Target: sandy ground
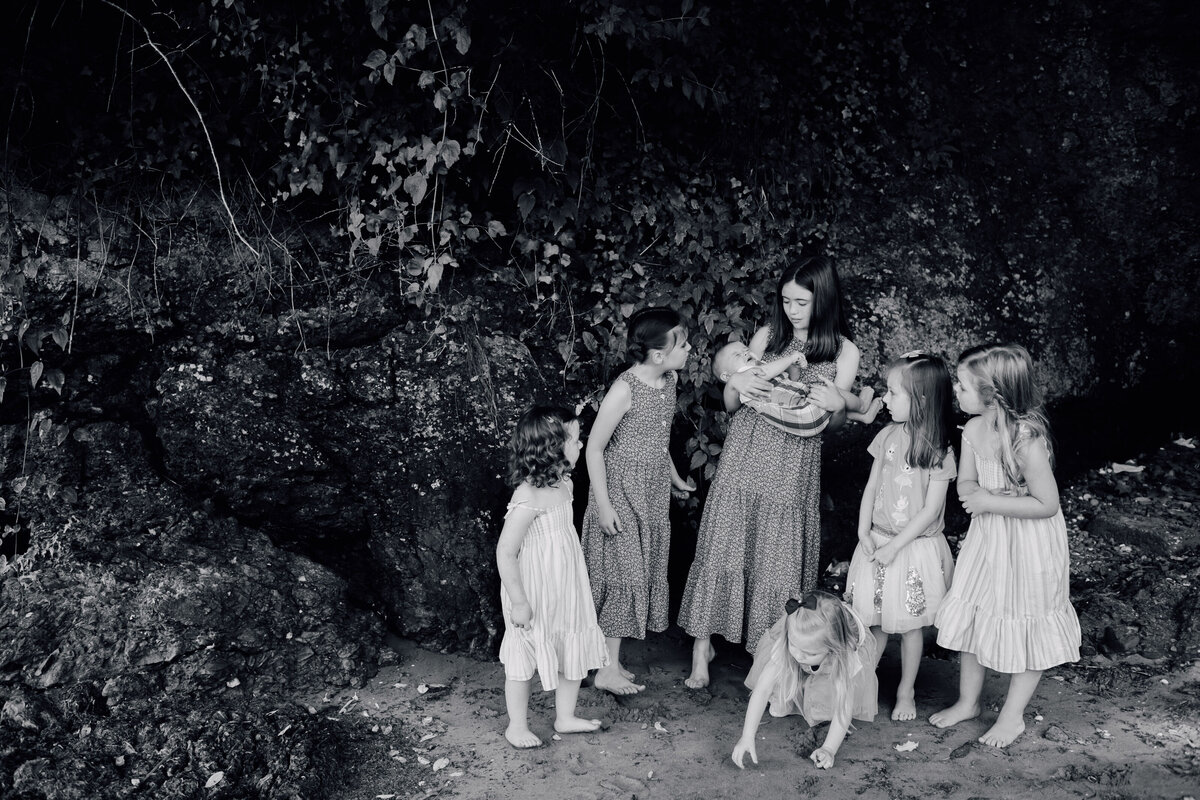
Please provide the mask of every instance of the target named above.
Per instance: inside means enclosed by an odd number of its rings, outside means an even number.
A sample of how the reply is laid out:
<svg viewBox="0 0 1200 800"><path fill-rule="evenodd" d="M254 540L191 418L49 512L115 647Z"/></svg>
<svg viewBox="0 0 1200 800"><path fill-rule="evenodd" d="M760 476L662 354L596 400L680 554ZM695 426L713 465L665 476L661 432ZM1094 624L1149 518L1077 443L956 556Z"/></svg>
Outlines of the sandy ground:
<svg viewBox="0 0 1200 800"><path fill-rule="evenodd" d="M820 771L806 759L825 729L811 730L801 718L765 718L759 732L759 764L740 771L729 758L743 720L748 694L742 683L751 660L740 648L718 647L713 686L696 692L685 687L690 641L674 629L628 645L626 663L648 687L643 694L622 699L586 686L580 696L581 715L602 718L606 728L599 733L553 738L553 693L535 694L531 709L533 727L546 746L530 751L514 751L502 737L506 722L500 665L426 651L404 640L393 640L400 663L383 669L365 688L309 698L310 710L343 720L360 730L358 759L345 798L575 798L733 798L737 797L906 798L1200 798L1200 653L1190 667L1170 672L1137 656L1121 663L1099 658L1048 672L1029 708L1026 733L1004 751L974 742L990 726L1007 683L989 672L983 716L947 730L935 729L923 718L954 700L958 665L946 651L927 653L917 684L920 720L892 723L890 713L899 667L898 638L890 643L880 667L881 712L874 723L861 723L842 747L833 770Z"/></svg>

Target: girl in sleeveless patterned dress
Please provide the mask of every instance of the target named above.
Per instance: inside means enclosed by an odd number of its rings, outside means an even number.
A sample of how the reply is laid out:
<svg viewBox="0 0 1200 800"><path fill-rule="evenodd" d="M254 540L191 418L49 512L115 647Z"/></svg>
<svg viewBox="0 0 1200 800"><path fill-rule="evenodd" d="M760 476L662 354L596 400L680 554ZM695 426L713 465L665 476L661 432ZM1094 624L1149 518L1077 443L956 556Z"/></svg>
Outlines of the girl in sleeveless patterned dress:
<svg viewBox="0 0 1200 800"><path fill-rule="evenodd" d="M965 425L958 481L959 497L972 519L956 565L953 583L936 617L940 646L960 651L959 698L954 705L929 717L936 727L947 727L979 715L985 667L1011 675L1005 701L994 725L978 739L985 744L1005 748L1025 730L1023 715L1045 669L1079 659L1080 627L1069 597L1069 556L1066 529L1052 467L1051 445L1030 355L1019 345L987 345L970 349L960 357L955 390L961 409L974 417Z"/></svg>
<svg viewBox="0 0 1200 800"><path fill-rule="evenodd" d="M515 748L539 747L543 742L529 728L527 715L533 676L539 676L543 690L557 692L555 730L560 733L592 732L599 728L600 720L579 718L575 711L581 681L591 669L607 664L603 635L597 624L586 567L573 522L571 473L580 453L579 422L571 412L560 408L536 405L521 416L510 442L509 479L516 487L497 546L497 565L501 580L501 607L506 627L499 654L505 669L505 696L509 722L504 736Z"/></svg>
<svg viewBox="0 0 1200 800"><path fill-rule="evenodd" d="M654 307L639 311L630 318L626 345L627 357L635 364L619 376L602 400L585 449L590 483L588 504L583 521L583 550L588 566L597 615L607 643L609 663L595 674L594 686L620 696L644 690L619 660L624 638L644 639L647 630L661 632L668 626L668 561L670 538L669 508L672 485L678 492L694 491L694 484L681 478L667 451L676 403L677 371L685 366L691 349L679 314L669 308Z"/></svg>
<svg viewBox="0 0 1200 800"><path fill-rule="evenodd" d="M710 637L717 633L730 642L742 641L752 654L761 636L778 619L788 599L796 599L817 586L820 543L819 511L821 435L807 438L790 435L740 402L743 394L762 401L770 397L771 383L749 371L731 375L723 390L724 405L733 415L699 527L696 552L683 595L678 624L694 638L692 672L685 682L690 689L707 686L714 651ZM809 402L832 413L826 432L844 425L846 411L867 412L838 391L851 389L859 367L859 351L852 341L843 313L838 275L832 264L816 256L786 268L779 278L772 325L759 328L749 344L755 357L776 357L803 350L809 362L797 378L810 386Z"/></svg>
<svg viewBox="0 0 1200 800"><path fill-rule="evenodd" d="M924 628L931 625L952 577L953 559L943 532L945 503L949 485L957 473L949 438L952 428L952 392L949 368L939 356L914 351L892 361L887 372L887 392L883 398L893 422L878 433L867 449L875 459L860 505L857 545L847 574L845 599L870 628L876 642L876 657L882 654L890 634L901 635L901 674L891 718L900 721L916 719L915 682L923 651Z"/></svg>

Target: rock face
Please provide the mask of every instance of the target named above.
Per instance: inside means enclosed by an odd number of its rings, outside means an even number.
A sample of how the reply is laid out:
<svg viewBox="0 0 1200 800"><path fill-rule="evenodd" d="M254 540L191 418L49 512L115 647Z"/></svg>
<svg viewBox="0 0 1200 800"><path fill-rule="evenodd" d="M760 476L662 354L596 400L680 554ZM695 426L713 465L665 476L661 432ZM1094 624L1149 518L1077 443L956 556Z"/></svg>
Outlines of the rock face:
<svg viewBox="0 0 1200 800"><path fill-rule="evenodd" d="M496 644L495 605L498 591L493 548L507 493L502 477L503 445L516 413L542 391L540 378L527 347L505 337L475 338L426 350L418 338L393 329L375 343L333 351L330 355L310 352L295 355L236 353L222 361L203 351L166 367L157 381L153 413L167 474L196 494L207 495L238 518L265 530L277 543L304 551L337 565L359 595L371 600L397 631L432 646L488 653Z"/></svg>

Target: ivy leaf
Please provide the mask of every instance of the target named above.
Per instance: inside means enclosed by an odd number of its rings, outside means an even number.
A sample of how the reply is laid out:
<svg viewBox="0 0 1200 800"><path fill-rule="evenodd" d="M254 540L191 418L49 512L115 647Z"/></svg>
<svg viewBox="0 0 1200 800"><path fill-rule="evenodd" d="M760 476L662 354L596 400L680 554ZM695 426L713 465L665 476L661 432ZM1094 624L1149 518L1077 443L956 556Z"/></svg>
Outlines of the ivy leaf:
<svg viewBox="0 0 1200 800"><path fill-rule="evenodd" d="M432 291L436 290L442 277L444 267L440 261L436 261L430 265L426 277L426 287Z"/></svg>
<svg viewBox="0 0 1200 800"><path fill-rule="evenodd" d="M383 65L383 75L388 84L391 85L394 83L395 71L395 64L389 61L389 62Z"/></svg>
<svg viewBox="0 0 1200 800"><path fill-rule="evenodd" d="M376 49L371 52L363 65L370 69L375 70L382 66L388 59L387 53L381 49Z"/></svg>
<svg viewBox="0 0 1200 800"><path fill-rule="evenodd" d="M40 361L36 361L30 367L30 375L31 387L36 388L36 387L42 376L44 369L44 364Z"/></svg>
<svg viewBox="0 0 1200 800"><path fill-rule="evenodd" d="M66 329L62 327L56 327L51 334L53 340L59 347L61 349L65 351L68 343L68 333Z"/></svg>
<svg viewBox="0 0 1200 800"><path fill-rule="evenodd" d="M405 179L403 185L405 190L412 199L414 206L419 204L423 198L427 190L427 180L424 174L420 173L414 173Z"/></svg>
<svg viewBox="0 0 1200 800"><path fill-rule="evenodd" d="M503 224L497 220L490 220L487 225L487 230L489 237L494 238L506 235L506 230Z"/></svg>
<svg viewBox="0 0 1200 800"><path fill-rule="evenodd" d="M4 377L0 377L0 402L2 402L7 385L7 379Z"/></svg>
<svg viewBox="0 0 1200 800"><path fill-rule="evenodd" d="M44 378L44 385L48 386L61 395L63 387L65 383L65 377L64 373L61 369L53 368L45 371Z"/></svg>
<svg viewBox="0 0 1200 800"><path fill-rule="evenodd" d="M471 42L471 38L469 32L464 28L459 27L455 35L455 40L456 48L460 54L466 54L470 48Z"/></svg>
<svg viewBox="0 0 1200 800"><path fill-rule="evenodd" d="M527 219L530 213L535 206L536 200L532 192L526 192L519 196L517 201L518 209L523 220Z"/></svg>
<svg viewBox="0 0 1200 800"><path fill-rule="evenodd" d="M432 85L435 80L434 75L431 71L427 70L421 73L418 80L418 87L423 89Z"/></svg>

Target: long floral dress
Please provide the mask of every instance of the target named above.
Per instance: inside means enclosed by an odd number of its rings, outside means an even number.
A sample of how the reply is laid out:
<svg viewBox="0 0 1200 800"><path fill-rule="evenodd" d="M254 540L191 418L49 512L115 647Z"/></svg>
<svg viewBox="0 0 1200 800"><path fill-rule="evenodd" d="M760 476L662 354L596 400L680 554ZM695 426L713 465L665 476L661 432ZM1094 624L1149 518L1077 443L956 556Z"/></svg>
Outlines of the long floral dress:
<svg viewBox="0 0 1200 800"><path fill-rule="evenodd" d="M663 387L652 387L627 370L618 377L631 387L631 405L614 430L604 453L608 495L623 531L613 535L605 534L600 526L594 491L590 491L588 504L583 521L583 550L589 571L599 624L606 637L643 639L647 630L661 632L668 626L668 564L671 528L669 520L671 479L668 444L676 403L676 372L665 373Z"/></svg>
<svg viewBox="0 0 1200 800"><path fill-rule="evenodd" d="M784 612L787 599L800 599L805 592L817 588L820 547L820 497L821 435L804 438L783 432L746 405L741 407L733 417L700 523L696 553L685 588L678 622L688 634L696 638L717 634L732 642L744 641L746 649L753 654L760 637ZM811 363L802 370L799 381L813 385L836 378L836 361ZM783 354L803 350L803 344L793 339Z"/></svg>

